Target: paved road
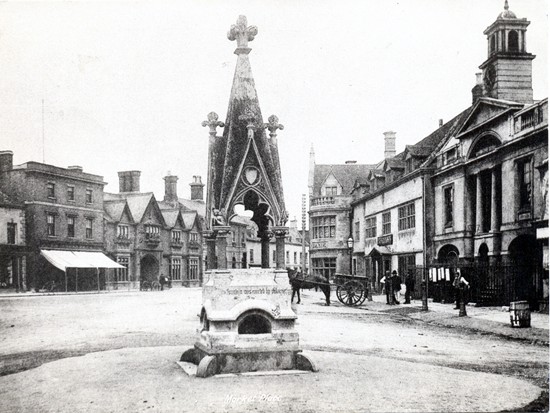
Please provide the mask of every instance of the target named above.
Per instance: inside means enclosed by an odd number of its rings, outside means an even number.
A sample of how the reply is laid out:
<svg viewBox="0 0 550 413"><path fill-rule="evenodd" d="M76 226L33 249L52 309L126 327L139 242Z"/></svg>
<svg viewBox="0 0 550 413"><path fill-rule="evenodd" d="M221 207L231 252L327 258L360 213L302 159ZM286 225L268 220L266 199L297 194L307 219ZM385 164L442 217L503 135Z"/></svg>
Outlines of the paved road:
<svg viewBox="0 0 550 413"><path fill-rule="evenodd" d="M440 328L374 304L352 309L338 305L328 308L322 306L321 294L312 292L303 295L304 304L295 307L300 317L297 326L303 348L313 354L322 372L305 377L226 380L223 394L216 390L220 379L194 382L184 378L171 361L194 342L200 305L200 289L173 289L165 292L139 292L93 295L35 297L0 299L0 373L22 372L0 378L0 411L25 411L39 404L42 410L64 410L61 406L71 406L80 411L90 410L135 411L151 408L150 400L143 404L144 395L134 392L142 387L151 390L152 373L156 382L162 382L167 377L174 381L185 380L186 385L197 386L192 394L210 394L208 403L187 399L183 401L171 393L178 390L171 384L155 390L149 399L155 399L157 411L185 410L192 411L240 411L251 408L268 411L493 411L522 407L548 387L548 348L459 329ZM80 382L90 394L73 390L63 398L56 394L56 386L70 386ZM105 404L105 398L118 378L120 390L129 389L127 394ZM106 382L100 380L95 391L89 377L90 369L103 372ZM255 398L263 388L273 400L262 404ZM55 372L61 374L54 385L47 380ZM298 390L305 385L320 394L312 394ZM136 364L146 366L147 373L133 370ZM29 391L33 382L39 386L40 392ZM388 398L386 389L393 389L397 396ZM89 405L81 405L82 399L91 399Z"/></svg>

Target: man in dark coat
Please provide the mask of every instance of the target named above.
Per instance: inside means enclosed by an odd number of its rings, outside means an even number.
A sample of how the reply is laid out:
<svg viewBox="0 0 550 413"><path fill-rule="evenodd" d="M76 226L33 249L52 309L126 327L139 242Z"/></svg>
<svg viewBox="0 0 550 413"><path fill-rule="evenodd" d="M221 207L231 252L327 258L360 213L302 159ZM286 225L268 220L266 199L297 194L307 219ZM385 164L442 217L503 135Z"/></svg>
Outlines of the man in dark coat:
<svg viewBox="0 0 550 413"><path fill-rule="evenodd" d="M415 282L415 278L413 272L414 271L409 270L406 278L405 281L406 290L405 295L405 300L404 304L410 304L410 301L411 295L414 290Z"/></svg>

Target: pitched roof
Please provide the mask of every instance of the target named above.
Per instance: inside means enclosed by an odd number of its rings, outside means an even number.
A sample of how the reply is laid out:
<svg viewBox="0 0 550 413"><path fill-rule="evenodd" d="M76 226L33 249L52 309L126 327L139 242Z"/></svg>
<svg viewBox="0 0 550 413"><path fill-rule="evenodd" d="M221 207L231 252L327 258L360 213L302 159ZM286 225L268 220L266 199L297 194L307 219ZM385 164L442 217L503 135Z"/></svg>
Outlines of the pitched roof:
<svg viewBox="0 0 550 413"><path fill-rule="evenodd" d="M314 196L319 196L321 192L321 188L327 177L332 173L342 187L342 193L347 194L351 193L356 179L366 179L370 171L375 168L375 165L363 164L330 164L324 165L320 164L316 164L314 168L314 175L313 192Z"/></svg>
<svg viewBox="0 0 550 413"><path fill-rule="evenodd" d="M179 216L180 218L180 213L179 209L171 210L161 209L161 212L165 221L166 225L170 228L174 228L176 226Z"/></svg>
<svg viewBox="0 0 550 413"><path fill-rule="evenodd" d="M140 222L149 204L154 197L154 195L151 191L146 193L120 193L116 194L110 193L104 193L104 201L117 200L126 200L131 214L135 222Z"/></svg>
<svg viewBox="0 0 550 413"><path fill-rule="evenodd" d="M126 199L118 199L116 200L105 200L103 206L104 212L107 213L110 218L115 222L119 222L121 220L126 204Z"/></svg>
<svg viewBox="0 0 550 413"><path fill-rule="evenodd" d="M184 210L191 211L195 211L203 218L205 217L206 209L206 205L204 201L192 200L181 198L177 199L182 206Z"/></svg>
<svg viewBox="0 0 550 413"><path fill-rule="evenodd" d="M418 144L414 145L406 145L406 148L404 152L409 154L413 157L420 157L418 158L426 157L430 155L434 148L430 146L422 146Z"/></svg>
<svg viewBox="0 0 550 413"><path fill-rule="evenodd" d="M388 169L386 168L393 169L405 169L405 163L402 159L395 157L391 158L389 158L385 159L384 164L384 170Z"/></svg>
<svg viewBox="0 0 550 413"><path fill-rule="evenodd" d="M197 212L195 211L184 211L181 213L183 220L186 229L191 229L193 228L195 224L195 220L197 219Z"/></svg>

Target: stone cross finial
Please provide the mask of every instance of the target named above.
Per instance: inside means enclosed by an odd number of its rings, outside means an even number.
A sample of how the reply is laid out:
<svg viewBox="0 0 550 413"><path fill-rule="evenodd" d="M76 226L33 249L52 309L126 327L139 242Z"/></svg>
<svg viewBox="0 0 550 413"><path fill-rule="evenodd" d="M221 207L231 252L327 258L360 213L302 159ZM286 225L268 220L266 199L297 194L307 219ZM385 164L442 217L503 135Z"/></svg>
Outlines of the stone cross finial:
<svg viewBox="0 0 550 413"><path fill-rule="evenodd" d="M252 41L257 34L258 30L256 26L247 26L247 21L246 16L240 15L237 20L237 24L232 25L227 35L230 41L237 40L237 48L235 51L236 54L243 53L248 54L251 50L248 46L248 41Z"/></svg>
<svg viewBox="0 0 550 413"><path fill-rule="evenodd" d="M209 134L214 137L216 134L216 128L219 127L223 127L225 126L223 122L219 121L218 120L218 115L214 112L210 112L207 116L207 121L203 121L202 124L203 127L209 126Z"/></svg>
<svg viewBox="0 0 550 413"><path fill-rule="evenodd" d="M277 135L277 130L282 130L284 129L284 125L278 123L279 120L277 116L273 115L271 115L268 119L268 123L264 123L263 127L268 129L270 132L270 136L274 139Z"/></svg>

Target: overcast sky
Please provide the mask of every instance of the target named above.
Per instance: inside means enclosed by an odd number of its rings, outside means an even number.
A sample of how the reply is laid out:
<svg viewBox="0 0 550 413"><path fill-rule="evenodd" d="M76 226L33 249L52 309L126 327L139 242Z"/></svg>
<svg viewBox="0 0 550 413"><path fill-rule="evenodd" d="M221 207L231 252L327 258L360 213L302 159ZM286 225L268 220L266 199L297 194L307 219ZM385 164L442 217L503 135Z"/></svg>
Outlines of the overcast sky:
<svg viewBox="0 0 550 413"><path fill-rule="evenodd" d="M189 198L189 184L195 174L206 180L208 130L200 125L210 111L216 111L224 121L236 62L235 43L227 40L227 31L241 13L247 16L249 25L257 25L259 33L250 45L250 59L264 119L275 113L285 128L278 136L287 211L301 219L301 193L306 193L310 146L314 146L317 163L343 163L347 160L373 164L383 158L383 131L397 131L397 151L418 141L437 128L438 119L449 120L471 104L471 92L479 65L488 57L485 30L503 9L504 0L433 0L229 1L200 0L173 2L0 2L0 150L13 150L15 164L43 160L43 129L45 162L57 166L82 165L85 171L104 176L107 192L118 192L118 171L141 169L141 191L153 191L159 200L164 196L164 177L168 171L179 176L178 195ZM534 99L548 97L548 12L546 0L509 0L510 10L532 22L527 31L527 50L538 56L533 62Z"/></svg>

